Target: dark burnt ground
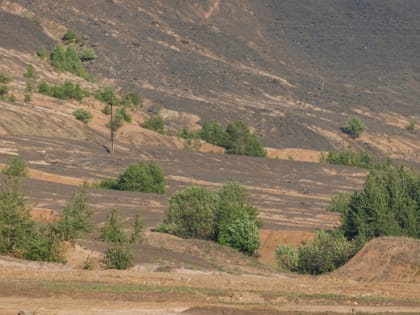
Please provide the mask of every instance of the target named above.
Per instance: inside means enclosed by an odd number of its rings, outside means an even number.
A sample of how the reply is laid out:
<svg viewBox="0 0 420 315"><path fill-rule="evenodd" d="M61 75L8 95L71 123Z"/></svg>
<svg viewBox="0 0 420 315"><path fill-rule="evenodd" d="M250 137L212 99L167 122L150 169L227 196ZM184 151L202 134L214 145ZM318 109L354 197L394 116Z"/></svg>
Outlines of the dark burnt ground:
<svg viewBox="0 0 420 315"><path fill-rule="evenodd" d="M203 118L219 119L223 121L242 118L257 130L266 145L276 147L293 147L317 149L330 149L337 144L309 127L313 125L337 132L354 108L363 106L375 112L393 111L407 117L419 115L420 67L418 56L420 51L420 4L417 0L331 1L276 1L272 0L220 1L87 1L74 0L60 6L52 1L16 1L34 12L36 17L52 20L87 36L86 44L94 47L99 59L90 68L100 78L116 78L119 85L136 89L146 98L163 107L199 114ZM364 117L371 132L383 132L404 136L404 130L387 126L380 119ZM16 29L12 27L13 18L5 16L5 31L12 39L34 28L28 24ZM32 31L37 44L46 36ZM24 47L16 44L15 48L33 50L33 43Z"/></svg>
<svg viewBox="0 0 420 315"><path fill-rule="evenodd" d="M248 189L253 203L260 209L265 228L274 229L285 229L310 230L323 227L334 227L337 223L337 215L326 211L331 196L340 191L348 191L359 189L367 172L356 169L323 164L245 157L219 154L199 153L186 150L174 150L151 147L134 148L129 152L117 152L111 157L100 145L87 142L57 138L25 137L0 136L3 149L14 148L28 163L31 168L58 175L95 180L106 177L116 177L130 163L141 160L155 160L161 165L167 178L167 191L165 195L125 192L97 189L90 189L90 200L96 212L95 217L97 221L103 221L105 216L112 208L117 207L126 212L128 217L134 216L134 211L140 209L147 225L154 226L162 219L167 200L175 191L191 184L196 184L215 189L224 183L231 181L240 183ZM26 183L26 189L31 205L38 207L50 208L60 211L65 201L69 199L76 187L64 184L28 179ZM7 156L2 154L0 162L5 162Z"/></svg>

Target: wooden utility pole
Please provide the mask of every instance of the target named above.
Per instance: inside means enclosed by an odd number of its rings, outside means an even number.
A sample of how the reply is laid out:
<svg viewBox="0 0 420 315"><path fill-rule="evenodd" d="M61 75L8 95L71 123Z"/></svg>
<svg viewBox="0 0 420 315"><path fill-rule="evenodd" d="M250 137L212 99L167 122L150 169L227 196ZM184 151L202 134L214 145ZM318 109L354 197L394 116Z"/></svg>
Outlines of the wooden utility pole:
<svg viewBox="0 0 420 315"><path fill-rule="evenodd" d="M113 154L114 152L114 131L113 114L113 105L111 101L110 108L110 129L111 143L111 147L110 154Z"/></svg>

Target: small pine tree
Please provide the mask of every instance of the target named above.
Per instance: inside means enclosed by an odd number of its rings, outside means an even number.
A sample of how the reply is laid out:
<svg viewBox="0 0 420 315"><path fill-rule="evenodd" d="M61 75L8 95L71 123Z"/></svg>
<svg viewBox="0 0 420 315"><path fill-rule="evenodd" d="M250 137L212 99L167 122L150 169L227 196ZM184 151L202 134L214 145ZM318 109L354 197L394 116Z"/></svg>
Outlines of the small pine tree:
<svg viewBox="0 0 420 315"><path fill-rule="evenodd" d="M70 201L64 206L62 214L57 224L57 229L60 236L61 240L66 241L71 241L80 238L82 235L91 231L93 227L93 222L91 218L93 212L88 203L87 194L85 189L81 188L80 190L74 193Z"/></svg>
<svg viewBox="0 0 420 315"><path fill-rule="evenodd" d="M113 209L106 219L105 224L100 230L100 239L103 241L118 243L125 243L129 240L123 228L122 220L119 213L118 209Z"/></svg>

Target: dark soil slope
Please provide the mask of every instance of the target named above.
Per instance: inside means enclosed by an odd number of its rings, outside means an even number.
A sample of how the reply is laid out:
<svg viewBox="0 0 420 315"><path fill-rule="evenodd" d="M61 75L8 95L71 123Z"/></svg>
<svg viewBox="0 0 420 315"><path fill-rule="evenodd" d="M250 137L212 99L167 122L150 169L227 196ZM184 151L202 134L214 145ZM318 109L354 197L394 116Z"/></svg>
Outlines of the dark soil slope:
<svg viewBox="0 0 420 315"><path fill-rule="evenodd" d="M420 111L418 104L420 93L420 64L418 56L420 52L420 3L415 0L334 1L330 0L276 1L272 0L256 1L249 0L205 1L88 1L72 0L60 5L53 1L14 1L31 12L32 19L40 23L46 32L56 39L69 27L84 35L87 45L94 46L99 59L91 67L99 79L115 79L123 86L139 90L143 96L158 106L197 114L202 118L227 120L242 119L255 128L267 146L329 149L347 145L348 139L335 139L323 131L328 130L341 136L339 130L349 115L357 112L363 115L371 133L406 137L407 133L404 128L410 118L418 118ZM22 23L16 28L17 21L4 13L2 33L17 39L22 32L31 35L32 40L16 41L15 48L30 50L45 37L36 23ZM398 116L406 122L399 126L376 115L377 112ZM5 2L4 10L23 16L22 12ZM51 42L45 39L45 44L50 46Z"/></svg>

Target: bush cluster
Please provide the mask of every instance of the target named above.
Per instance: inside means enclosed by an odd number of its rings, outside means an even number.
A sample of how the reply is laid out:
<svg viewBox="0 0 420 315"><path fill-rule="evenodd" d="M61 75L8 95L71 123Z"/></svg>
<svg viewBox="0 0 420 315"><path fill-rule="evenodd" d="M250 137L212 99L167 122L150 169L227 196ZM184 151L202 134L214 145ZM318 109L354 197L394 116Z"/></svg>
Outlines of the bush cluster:
<svg viewBox="0 0 420 315"><path fill-rule="evenodd" d="M100 230L100 236L101 240L114 244L105 252L104 263L106 268L113 269L126 269L132 266L133 255L132 252L131 244L142 241L144 230L144 224L140 217L140 213L138 211L134 220L133 226L131 231L126 231L123 227L123 222L118 210L114 208L107 217L104 225Z"/></svg>
<svg viewBox="0 0 420 315"><path fill-rule="evenodd" d="M5 167L2 171L2 174L9 176L22 177L27 177L29 172L25 160L20 157L21 156L17 156L15 157L10 157L7 162Z"/></svg>
<svg viewBox="0 0 420 315"><path fill-rule="evenodd" d="M275 251L275 255L279 268L283 271L293 271L301 273L315 274L319 274L332 271L344 264L356 253L356 249L354 243L349 241L340 233L332 233L324 231L319 231L314 240L302 245L297 249L287 245L278 246Z"/></svg>
<svg viewBox="0 0 420 315"><path fill-rule="evenodd" d="M150 117L145 120L141 126L144 128L155 131L161 134L164 134L164 122L162 117L159 112L152 114Z"/></svg>
<svg viewBox="0 0 420 315"><path fill-rule="evenodd" d="M371 171L366 181L362 191L353 193L342 215L342 228L345 236L349 239L357 239L360 241L365 242L375 237L386 236L404 236L420 238L420 176L411 173L402 166L398 166L381 172Z"/></svg>
<svg viewBox="0 0 420 315"><path fill-rule="evenodd" d="M61 85L50 85L43 81L39 84L38 89L39 93L53 97L61 99L74 99L80 102L82 101L83 97L89 95L88 91L82 89L79 84L73 84L71 81L67 80Z"/></svg>
<svg viewBox="0 0 420 315"><path fill-rule="evenodd" d="M182 190L175 193L169 200L169 206L165 213L165 218L158 228L159 231L173 234L185 238L195 238L215 241L221 244L229 246L249 255L254 254L259 247L260 243L258 232L261 223L257 218L258 210L250 204L246 191L240 185L233 183L229 183L224 185L219 191L215 192L202 187L194 186L189 186Z"/></svg>
<svg viewBox="0 0 420 315"><path fill-rule="evenodd" d="M343 132L347 133L348 134L354 139L358 138L367 128L365 124L358 118L355 116L353 116L348 119L347 120L344 128L342 128Z"/></svg>
<svg viewBox="0 0 420 315"><path fill-rule="evenodd" d="M91 113L83 109L77 109L77 110L73 112L73 115L76 119L81 121L86 124L90 121L93 117Z"/></svg>
<svg viewBox="0 0 420 315"><path fill-rule="evenodd" d="M239 121L228 124L225 130L223 129L220 123L216 121L212 123L208 121L204 121L201 131L196 132L192 132L185 128L178 135L186 139L191 139L198 138L212 144L220 146L226 149L226 153L230 154L245 155L250 156L265 157L266 153L262 144L258 140L255 134L250 132L248 128L244 123Z"/></svg>
<svg viewBox="0 0 420 315"><path fill-rule="evenodd" d="M80 35L73 30L72 29L68 29L66 33L62 36L62 40L67 44L71 43L75 43L78 44L82 42L81 39Z"/></svg>
<svg viewBox="0 0 420 315"><path fill-rule="evenodd" d="M105 179L100 182L99 187L109 189L142 192L163 194L165 191L165 178L159 165L155 162L148 163L142 162L138 162L129 165L124 172L119 175L117 179Z"/></svg>
<svg viewBox="0 0 420 315"><path fill-rule="evenodd" d="M2 72L0 72L0 83L3 84L7 84L11 82L11 80L7 75Z"/></svg>
<svg viewBox="0 0 420 315"><path fill-rule="evenodd" d="M364 152L357 153L350 149L347 149L342 151L330 151L326 156L321 154L321 162L325 162L329 164L343 165L369 169L385 169L391 167L391 161L389 158L385 158L379 161L375 160L372 154L365 150Z"/></svg>
<svg viewBox="0 0 420 315"><path fill-rule="evenodd" d="M18 178L8 176L3 182L0 188L0 253L10 254L17 257L26 259L59 262L65 261L61 251L61 242L64 240L73 240L89 229L89 222L90 214L83 211L86 207L85 200L74 199L64 208L64 212L60 219L57 223L44 224L36 225L31 219L30 211L21 192L21 184Z"/></svg>
<svg viewBox="0 0 420 315"><path fill-rule="evenodd" d="M50 56L51 65L53 66L54 70L60 72L67 71L85 79L90 79L90 76L85 69L83 65L79 55L75 49L71 46L67 46L66 50L62 45L56 45L53 51Z"/></svg>

